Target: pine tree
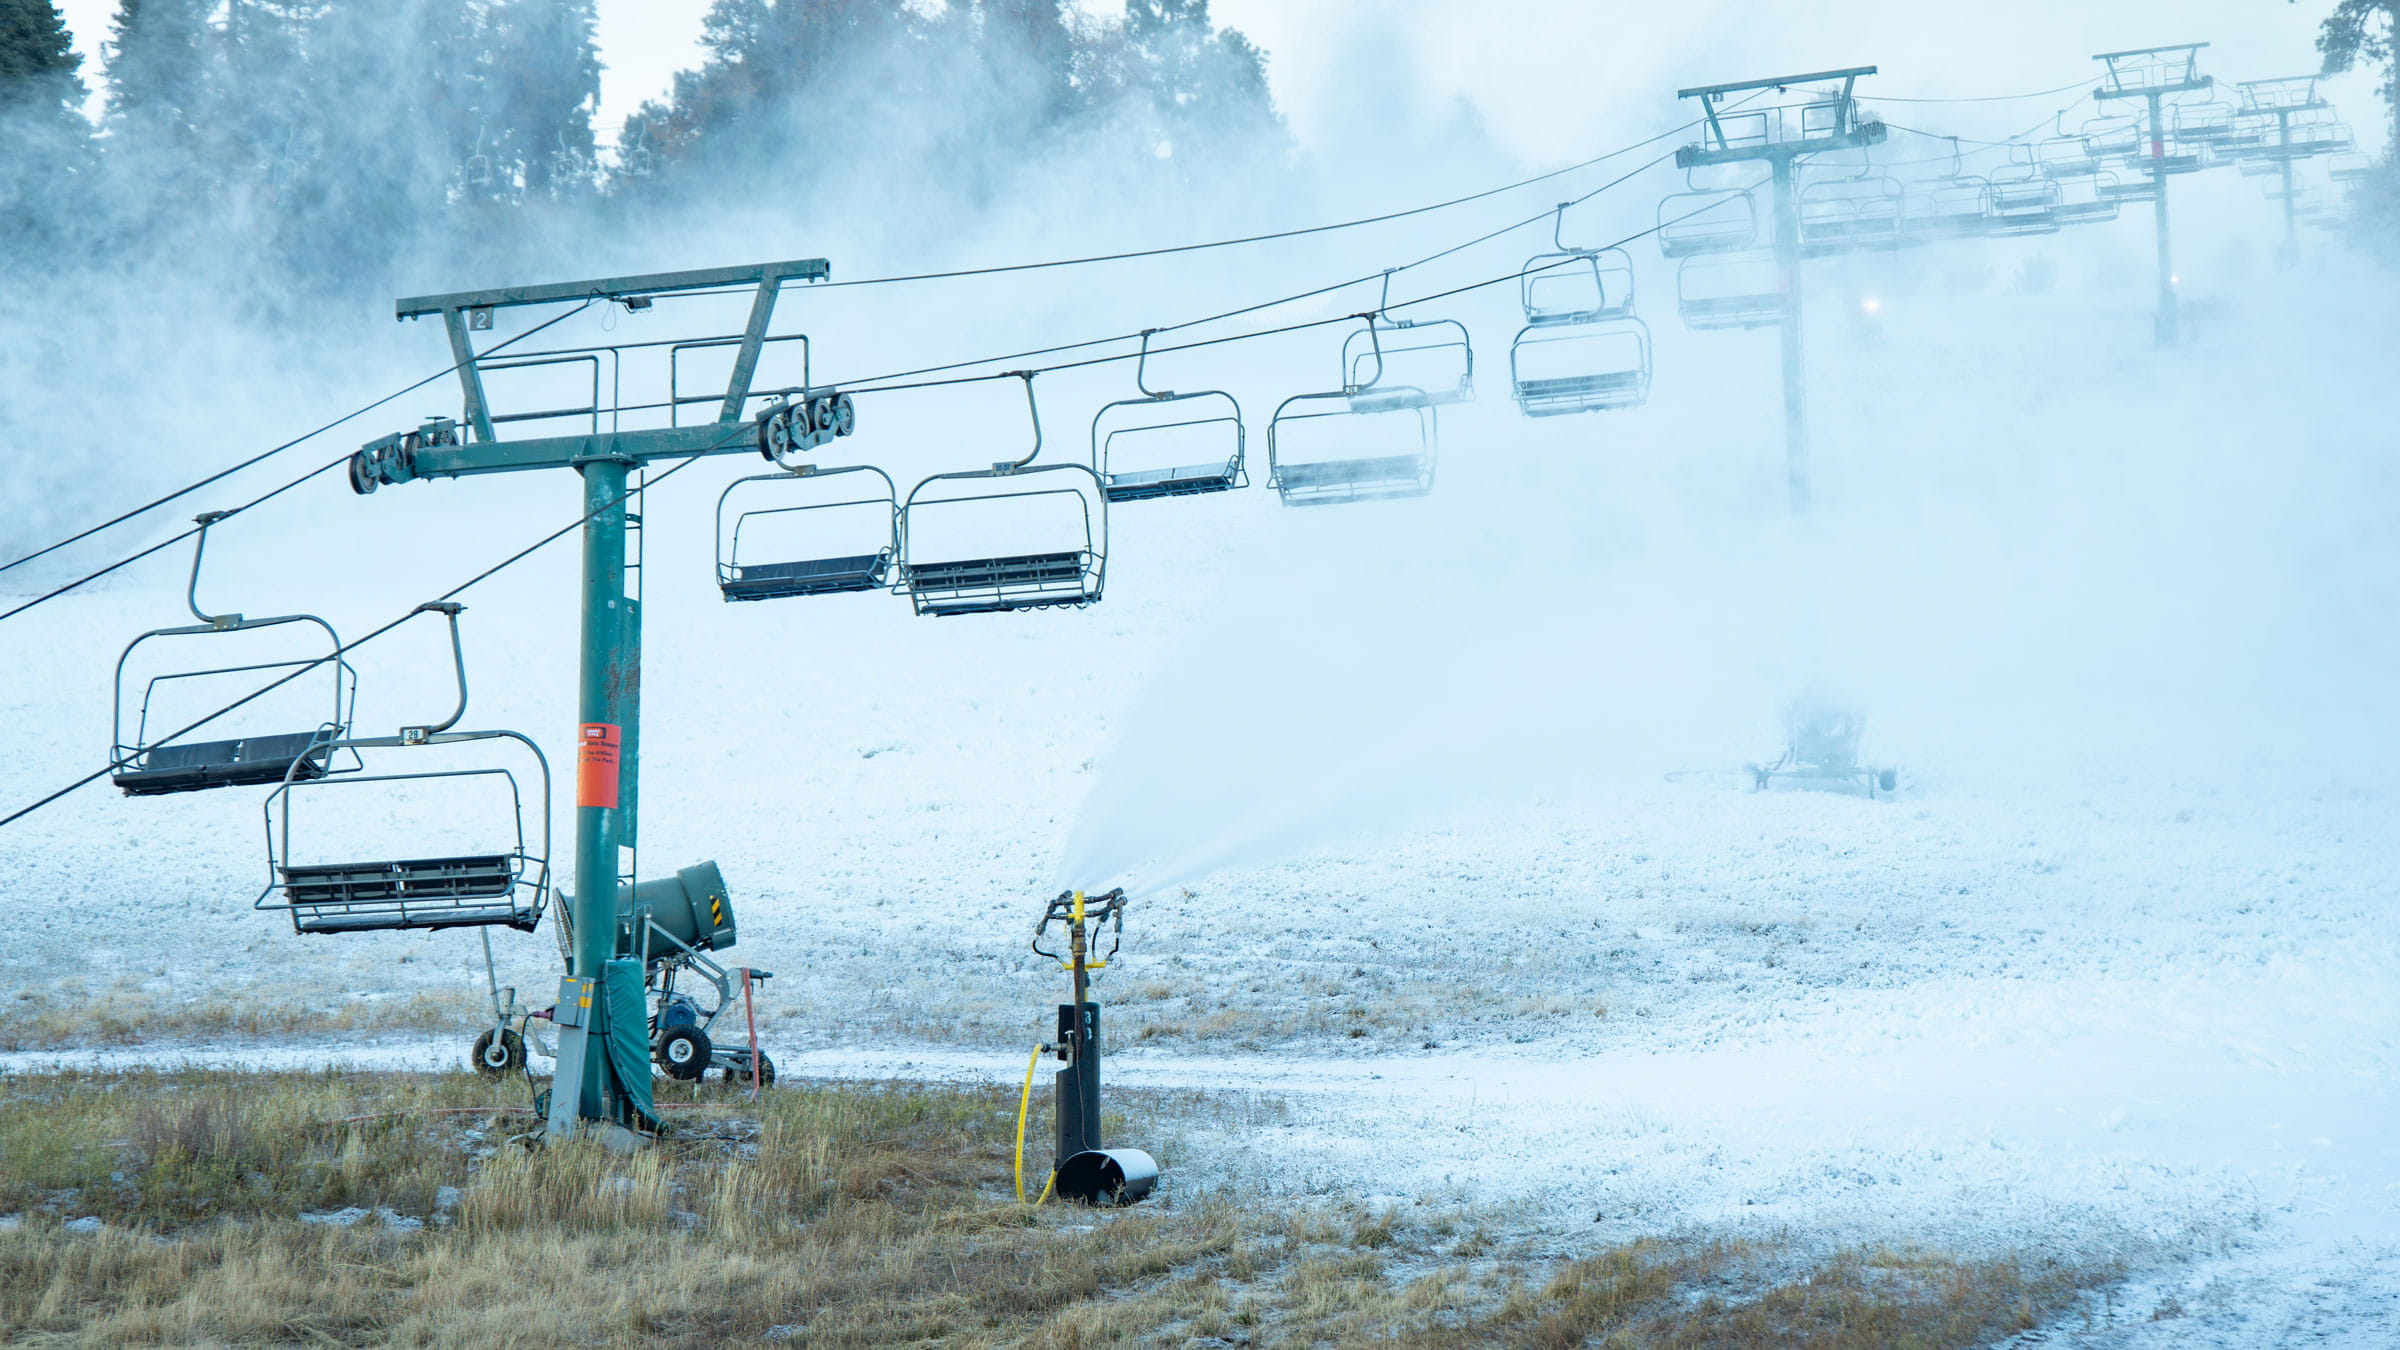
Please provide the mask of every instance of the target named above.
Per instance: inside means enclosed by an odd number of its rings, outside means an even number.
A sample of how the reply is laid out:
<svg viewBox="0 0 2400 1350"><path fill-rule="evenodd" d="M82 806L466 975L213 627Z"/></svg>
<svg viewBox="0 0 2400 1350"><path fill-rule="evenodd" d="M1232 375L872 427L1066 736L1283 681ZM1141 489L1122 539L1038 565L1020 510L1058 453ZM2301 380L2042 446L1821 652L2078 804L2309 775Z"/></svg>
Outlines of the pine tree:
<svg viewBox="0 0 2400 1350"><path fill-rule="evenodd" d="M52 0L0 0L0 103L17 104L29 98L79 104L86 92L77 72L82 58L74 52L65 22Z"/></svg>
<svg viewBox="0 0 2400 1350"><path fill-rule="evenodd" d="M597 142L592 121L599 99L602 65L597 48L595 0L497 0L482 11L473 91L479 124L501 188L513 185L526 195L568 198L587 191L598 181Z"/></svg>
<svg viewBox="0 0 2400 1350"><path fill-rule="evenodd" d="M2400 61L2395 60L2396 42L2400 42L2400 0L2341 0L2321 26L2317 45L2324 58L2323 73L2329 75L2346 73L2363 61L2382 65L2385 77L2379 88L2393 121L2393 140L2388 153L2400 159Z"/></svg>
<svg viewBox="0 0 2400 1350"><path fill-rule="evenodd" d="M0 148L0 224L20 257L53 249L83 212L93 167L89 125L80 111L87 91L79 76L80 56L74 52L63 19L50 0L0 0Z"/></svg>
<svg viewBox="0 0 2400 1350"><path fill-rule="evenodd" d="M701 68L679 74L668 99L647 104L627 125L625 146L638 141L671 165L720 182L733 178L818 184L876 163L898 161L913 165L915 177L979 196L1070 118L1076 105L1075 36L1059 0L954 0L943 6L914 5L908 0L714 0L703 24Z"/></svg>
<svg viewBox="0 0 2400 1350"><path fill-rule="evenodd" d="M1238 31L1217 29L1207 0L1127 0L1121 32L1096 55L1096 83L1126 111L1135 112L1160 139L1160 150L1179 158L1247 153L1281 128L1268 89L1261 52Z"/></svg>

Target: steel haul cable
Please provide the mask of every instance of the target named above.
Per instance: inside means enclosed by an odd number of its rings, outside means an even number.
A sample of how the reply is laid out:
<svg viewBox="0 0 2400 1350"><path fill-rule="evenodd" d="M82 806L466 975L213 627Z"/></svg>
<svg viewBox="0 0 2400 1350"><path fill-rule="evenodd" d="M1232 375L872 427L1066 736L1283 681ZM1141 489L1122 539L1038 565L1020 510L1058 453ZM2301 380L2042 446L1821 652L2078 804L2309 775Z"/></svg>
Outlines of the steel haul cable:
<svg viewBox="0 0 2400 1350"><path fill-rule="evenodd" d="M458 370L461 362L449 367L300 437L102 524L7 564L9 568L63 547L269 458ZM198 534L196 526L0 613L1 622ZM240 514L349 461L351 452L345 454L218 516L220 521ZM499 344L477 357L487 356L584 311L593 301L589 301Z"/></svg>
<svg viewBox="0 0 2400 1350"><path fill-rule="evenodd" d="M713 447L689 455L638 487L631 488L442 593L434 602L449 601L604 513L623 504L638 493L667 480L701 458L749 434L747 426ZM151 743L145 749L167 744L245 705L331 661L337 660L399 627L424 610L420 606L326 655L300 664L289 673ZM113 772L139 756L137 751L77 780L0 819L3 827Z"/></svg>
<svg viewBox="0 0 2400 1350"><path fill-rule="evenodd" d="M400 626L421 610L413 610L370 632L358 640L345 644L334 653L302 664L288 674L233 702L210 713L151 744L158 745L169 743L263 696L272 690L296 679L328 661L333 660L386 634ZM447 591L436 600L451 599L584 524L602 512L620 505L642 488L630 488L610 502L590 511ZM1348 314L1301 322L1268 329L1204 339L1168 347L1151 349L1151 354L1196 349L1273 336L1341 323L1351 322L1369 316L1365 314ZM55 791L0 819L0 826L5 826L111 773L132 760L133 755L113 761L102 768ZM1219 315L1190 321L1154 331L1175 331L1294 301L1330 293L1348 286L1383 277L1390 273L1379 272L1370 277L1351 280L1292 297L1287 297ZM1373 313L1379 314L1394 308L1403 308L1472 292L1508 282L1521 280L1527 273L1524 268L1506 274L1401 301L1398 305L1387 305ZM963 384L1010 377L1020 372L997 372L982 375L900 384L884 384L868 382L872 387L852 392L896 392L911 389ZM1554 211L1546 211L1507 227L1410 263L1405 267L1414 267L1500 236L1551 216ZM1673 225L1703 213L1710 208L1705 206L1670 220L1664 220L1651 227L1626 236L1602 247L1602 251L1608 248L1619 248L1655 234ZM1135 353L1123 353L1070 362L1064 362L1040 368L1037 373L1099 365L1135 359ZM1564 205L1571 205L1586 201L1625 182L1664 161L1671 156L1662 156ZM734 437L730 436L711 449L685 457L650 481L650 486L662 482L712 451L730 443ZM587 300L576 308L545 322L510 341L519 341L588 308L594 301ZM904 372L900 375L879 377L883 379L901 378L906 375L935 372L960 366L989 364L1016 358L996 357L915 372ZM267 495L276 495L347 460L346 454L342 459L317 469ZM1077 349L1140 336L1135 334L1126 337L1102 339L1047 349L1048 352ZM1686 128L1679 127L1626 148L1630 149L1653 143ZM51 597L46 595L1 615L0 619L5 619ZM1597 163L1625 152L1620 150L1586 163ZM58 594L85 582L79 581L50 594ZM167 545L161 544L137 556L146 556ZM134 559L127 559L103 571L112 571ZM235 510L246 510L253 502ZM190 532L176 538L189 537ZM1394 268L1392 273L1406 268ZM177 540L168 540L169 545ZM1488 192L1479 196L1492 195Z"/></svg>

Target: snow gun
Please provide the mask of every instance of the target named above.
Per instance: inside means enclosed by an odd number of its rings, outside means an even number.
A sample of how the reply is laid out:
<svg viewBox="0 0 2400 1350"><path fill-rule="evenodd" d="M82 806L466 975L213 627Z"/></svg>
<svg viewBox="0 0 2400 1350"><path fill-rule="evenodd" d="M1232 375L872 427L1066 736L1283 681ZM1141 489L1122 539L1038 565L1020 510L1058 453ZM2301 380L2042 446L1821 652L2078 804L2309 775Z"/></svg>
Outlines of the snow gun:
<svg viewBox="0 0 2400 1350"><path fill-rule="evenodd" d="M1103 1147L1100 1092L1102 1056L1098 1005L1088 999L1091 974L1105 968L1120 948L1126 896L1120 887L1090 899L1080 890L1067 891L1050 901L1032 939L1032 951L1059 964L1072 975L1072 1001L1057 1008L1056 1043L1037 1044L1029 1058L1018 1111L1014 1175L1017 1198L1025 1200L1023 1164L1026 1117L1034 1075L1043 1053L1054 1053L1063 1066L1054 1073L1056 1142L1053 1172L1033 1204L1040 1204L1053 1193L1091 1205L1131 1205L1151 1193L1160 1172L1156 1161L1143 1150ZM1046 946L1054 923L1064 927L1065 952ZM1108 950L1094 952L1102 928L1108 929Z"/></svg>

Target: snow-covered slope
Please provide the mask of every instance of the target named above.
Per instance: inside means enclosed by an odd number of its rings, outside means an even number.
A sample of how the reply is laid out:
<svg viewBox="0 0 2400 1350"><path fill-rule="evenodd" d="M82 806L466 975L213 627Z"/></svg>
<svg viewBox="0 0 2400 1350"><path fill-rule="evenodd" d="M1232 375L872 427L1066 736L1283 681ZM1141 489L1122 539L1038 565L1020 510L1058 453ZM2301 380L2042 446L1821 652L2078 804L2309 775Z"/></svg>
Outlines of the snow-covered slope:
<svg viewBox="0 0 2400 1350"><path fill-rule="evenodd" d="M1663 333L1653 408L1564 426L1517 420L1488 355L1484 400L1448 422L1440 489L1423 503L1284 512L1262 491L1114 511L1108 600L1088 612L922 621L887 595L727 607L708 580L708 503L737 465L696 466L650 502L642 871L718 859L743 923L738 958L769 969L768 1040L792 1069L1013 1073L1060 990L1024 942L1055 887L1136 881L1126 957L1102 982L1121 1080L1269 1088L1300 1104L1241 1165L1263 1183L1518 1199L1535 1222L1774 1227L1830 1236L2128 1252L2150 1272L2089 1344L2275 1344L2310 1330L2386 1345L2400 1261L2400 1152L2395 1151L2392 789L2393 437L2359 406L2362 350L2390 351L2391 329L2336 295L2234 311L2187 353L2150 354L2140 316L2105 296L1964 298L1928 281L1854 321L1840 272L1823 291L1816 433L1824 510L1797 531L1783 517L1764 338ZM303 938L247 903L266 878L257 793L128 800L92 787L0 832L0 992L51 999L356 1001L481 983L471 936ZM447 587L576 509L565 481L413 485L361 501L320 483L266 529L226 532L204 598L255 614L311 607L355 633ZM108 740L108 671L133 632L176 619L182 578L164 557L121 586L59 600L8 625L0 767L9 806L96 765ZM563 763L572 714L571 543L467 595L474 724L522 727ZM1774 753L1779 701L1814 679L1836 679L1871 708L1873 753L1902 767L1899 800L1742 790L1735 764ZM360 654L363 727L438 717L449 697L439 631L425 619ZM1004 413L961 415L942 445L877 443L872 402L855 453L986 462ZM537 991L555 974L549 935L500 942L507 979ZM1236 371L1255 411L1293 378L1264 360Z"/></svg>

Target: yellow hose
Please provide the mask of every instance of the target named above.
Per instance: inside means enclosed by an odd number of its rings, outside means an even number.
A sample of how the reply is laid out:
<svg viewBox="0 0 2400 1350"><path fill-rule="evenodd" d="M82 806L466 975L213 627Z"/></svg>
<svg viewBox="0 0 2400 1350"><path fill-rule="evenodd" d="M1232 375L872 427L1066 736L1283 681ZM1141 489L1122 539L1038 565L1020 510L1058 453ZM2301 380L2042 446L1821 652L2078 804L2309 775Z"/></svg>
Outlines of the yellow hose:
<svg viewBox="0 0 2400 1350"><path fill-rule="evenodd" d="M1041 1055L1049 1046L1037 1043L1029 1057L1017 1117L1013 1171L1015 1194L1018 1202L1025 1203L1022 1170L1025 1129L1033 1079ZM1050 1183L1046 1181L1041 1196L1046 1199L1050 1189ZM1041 1202L1038 1198L1034 1203L1038 1206Z"/></svg>

